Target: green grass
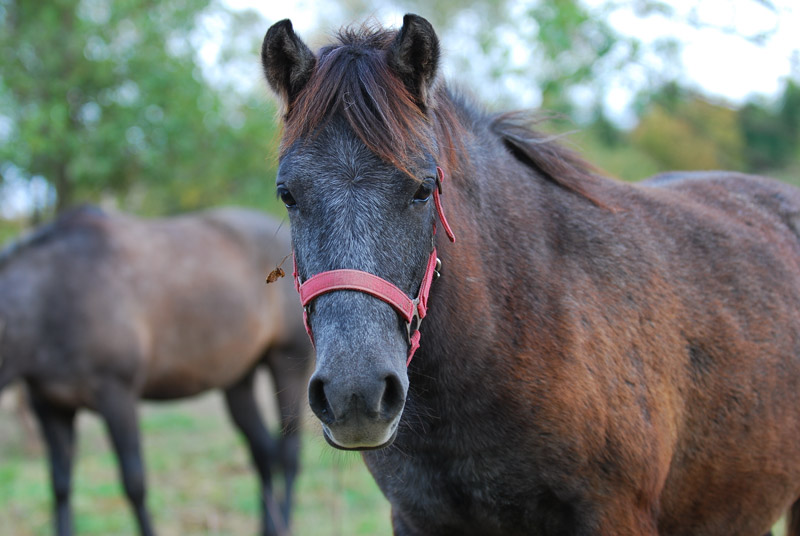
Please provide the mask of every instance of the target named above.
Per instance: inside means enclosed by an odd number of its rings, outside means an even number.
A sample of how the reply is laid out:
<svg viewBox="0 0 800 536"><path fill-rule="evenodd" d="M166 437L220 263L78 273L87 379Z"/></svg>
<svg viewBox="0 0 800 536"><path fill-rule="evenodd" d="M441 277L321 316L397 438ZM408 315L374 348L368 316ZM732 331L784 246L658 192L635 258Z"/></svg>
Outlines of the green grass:
<svg viewBox="0 0 800 536"><path fill-rule="evenodd" d="M148 502L160 536L230 535L245 536L257 533L259 515L256 477L250 466L245 445L229 424L219 395L210 394L193 401L158 405L143 404L142 426L149 485ZM294 536L387 536L391 534L389 505L376 486L358 454L335 451L324 442L313 418L306 422L294 520ZM0 406L0 534L18 536L51 536L50 491L46 464L40 446L28 447L18 419L12 412ZM80 430L74 480L73 503L77 536L135 536L134 522L117 476L116 460L111 452L101 423L92 415L84 412L79 421ZM774 536L783 536L786 532L780 522L773 530Z"/></svg>
<svg viewBox="0 0 800 536"><path fill-rule="evenodd" d="M219 395L212 394L193 401L158 405L145 404L142 411L142 429L148 476L148 503L160 536L256 534L259 515L256 477L250 466L245 444L230 426ZM301 474L297 480L294 536L391 535L389 506L365 468L359 455L335 451L324 442L315 423L308 418L303 443ZM78 453L74 470L72 502L77 536L136 535L135 525L118 478L116 463L100 421L85 411L79 419ZM18 536L51 535L50 492L46 461L40 446L28 447L21 426L13 413L4 408L0 412L0 533Z"/></svg>

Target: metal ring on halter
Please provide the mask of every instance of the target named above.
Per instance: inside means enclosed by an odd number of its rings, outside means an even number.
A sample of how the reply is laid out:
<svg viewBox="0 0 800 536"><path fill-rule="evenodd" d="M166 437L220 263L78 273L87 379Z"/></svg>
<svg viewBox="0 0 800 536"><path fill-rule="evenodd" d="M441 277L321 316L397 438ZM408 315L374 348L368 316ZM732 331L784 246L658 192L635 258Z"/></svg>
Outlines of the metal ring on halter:
<svg viewBox="0 0 800 536"><path fill-rule="evenodd" d="M419 314L419 298L415 298L417 299L412 300L413 306L413 313L411 319L408 321L406 321L407 339L410 345L411 344L412 336L415 331L418 331L422 320L421 316Z"/></svg>

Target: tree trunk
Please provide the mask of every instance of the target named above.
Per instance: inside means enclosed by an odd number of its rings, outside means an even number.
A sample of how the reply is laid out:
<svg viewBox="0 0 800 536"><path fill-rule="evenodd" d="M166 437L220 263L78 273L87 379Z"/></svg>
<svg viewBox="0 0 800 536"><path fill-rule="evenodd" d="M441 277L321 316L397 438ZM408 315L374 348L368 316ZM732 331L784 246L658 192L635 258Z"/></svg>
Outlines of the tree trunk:
<svg viewBox="0 0 800 536"><path fill-rule="evenodd" d="M59 214L71 206L73 202L73 186L68 173L66 163L62 162L57 165L54 180L54 184L56 191L56 214Z"/></svg>

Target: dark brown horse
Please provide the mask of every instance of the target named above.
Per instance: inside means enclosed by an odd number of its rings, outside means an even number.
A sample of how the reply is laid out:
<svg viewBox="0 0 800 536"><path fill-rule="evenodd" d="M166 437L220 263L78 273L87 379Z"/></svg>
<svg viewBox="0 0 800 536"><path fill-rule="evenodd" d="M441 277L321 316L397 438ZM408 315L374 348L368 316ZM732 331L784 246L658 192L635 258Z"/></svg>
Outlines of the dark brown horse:
<svg viewBox="0 0 800 536"><path fill-rule="evenodd" d="M281 231L279 223L266 215L239 209L221 209L167 219L146 221L89 208L75 210L38 229L0 253L0 389L16 378L24 378L48 447L55 500L55 531L62 536L72 533L69 497L75 433L74 418L79 407L94 410L103 418L117 454L124 486L143 535L154 534L145 504L145 471L141 455L136 402L141 398L162 400L188 397L210 389L223 389L231 418L246 439L262 485L263 534L284 533L290 510L292 485L298 468L300 406L310 368L311 349L300 320L299 307L290 284L264 286L264 277L290 250L288 232ZM256 402L253 382L258 365L265 365L274 377L282 421L283 436L277 441L268 434ZM286 500L278 508L272 492L271 472L275 467L285 472Z"/></svg>
<svg viewBox="0 0 800 536"><path fill-rule="evenodd" d="M310 402L329 442L337 448L365 450L363 458L392 506L392 522L397 535L762 535L800 495L800 190L765 178L720 172L671 174L633 185L602 178L580 159L530 127L523 113L489 114L448 88L437 76L440 45L428 21L407 14L399 31L351 29L314 55L295 34L289 21L277 22L266 34L261 55L267 80L285 102L285 126L276 189L288 208L298 275L317 352L317 365L309 386ZM404 301L422 295L434 245L442 262L441 278L433 283L418 352L406 367L419 320L404 311ZM447 217L457 240L449 244L442 224L433 235L440 213ZM796 519L789 534L800 535Z"/></svg>

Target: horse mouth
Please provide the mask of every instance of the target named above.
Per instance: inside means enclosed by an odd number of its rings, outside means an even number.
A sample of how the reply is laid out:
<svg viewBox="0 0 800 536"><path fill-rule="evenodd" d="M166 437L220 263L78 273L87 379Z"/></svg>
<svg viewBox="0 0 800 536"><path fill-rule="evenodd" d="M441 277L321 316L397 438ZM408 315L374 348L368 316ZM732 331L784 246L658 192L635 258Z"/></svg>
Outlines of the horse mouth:
<svg viewBox="0 0 800 536"><path fill-rule="evenodd" d="M361 451L378 450L390 446L397 437L399 418L389 426L388 438L384 435L384 439L377 442L373 442L365 440L345 441L338 442L328 425L322 424L323 436L330 446L343 451Z"/></svg>

